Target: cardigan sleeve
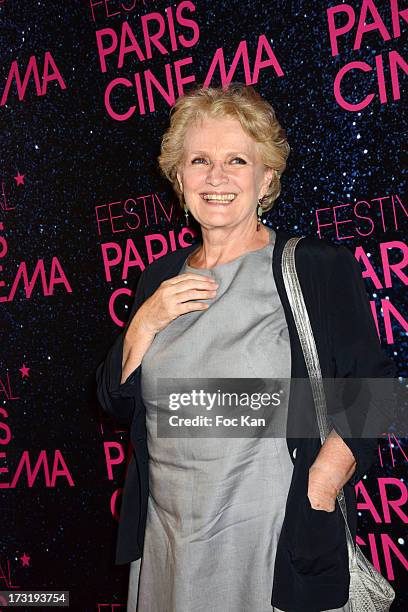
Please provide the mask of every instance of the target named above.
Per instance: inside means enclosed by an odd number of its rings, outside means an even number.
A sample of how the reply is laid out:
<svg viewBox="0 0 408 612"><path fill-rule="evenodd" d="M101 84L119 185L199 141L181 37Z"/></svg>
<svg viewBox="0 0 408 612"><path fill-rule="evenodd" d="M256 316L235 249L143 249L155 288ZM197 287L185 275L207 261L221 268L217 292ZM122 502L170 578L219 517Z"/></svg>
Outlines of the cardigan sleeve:
<svg viewBox="0 0 408 612"><path fill-rule="evenodd" d="M103 362L99 364L96 371L97 395L99 401L104 411L121 424L130 426L135 408L140 401L140 385L141 363L129 376L121 385L124 337L134 315L145 299L145 290L144 285L145 275L144 270L139 279L135 293L135 297L127 324L123 330L118 336L110 348Z"/></svg>
<svg viewBox="0 0 408 612"><path fill-rule="evenodd" d="M331 273L329 284L330 321L332 348L335 364L335 378L385 379L394 377L396 373L396 365L383 351L378 337L360 267L352 252L344 246L337 246L335 260ZM355 485L368 470L374 461L379 438L365 436L358 437L357 429L364 430L364 418L369 424L370 414L369 401L376 402L376 398L372 395L363 399L364 406L356 402L352 403L352 409L365 410L363 414L353 415L343 411L329 415L333 426L353 453L356 461L356 469L349 482ZM385 410L383 415L379 413L379 420L387 427L389 423L389 413ZM383 389L392 388L384 382ZM381 405L377 405L375 409L382 411ZM346 414L348 418L347 427L344 420ZM354 383L350 380L350 390Z"/></svg>

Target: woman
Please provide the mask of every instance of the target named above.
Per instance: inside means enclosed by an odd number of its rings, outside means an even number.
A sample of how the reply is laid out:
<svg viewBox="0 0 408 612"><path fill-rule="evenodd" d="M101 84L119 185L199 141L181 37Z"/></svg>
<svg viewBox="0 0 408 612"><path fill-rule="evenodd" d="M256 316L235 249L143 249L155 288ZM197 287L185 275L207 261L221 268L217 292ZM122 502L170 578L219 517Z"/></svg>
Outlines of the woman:
<svg viewBox="0 0 408 612"><path fill-rule="evenodd" d="M172 183L187 216L191 214L201 227L201 241L153 262L140 277L129 322L97 370L98 396L104 409L121 422L129 424L134 451L127 473L119 527L116 563L131 562L128 610L143 612L242 611L255 612L347 610L349 578L344 523L335 496L343 484L353 536L356 529L354 486L373 462L376 441L342 437L338 423L322 447L318 437L295 437L305 424L301 420L314 409L310 386L291 389L289 400L281 403L278 416L287 426L284 438L189 439L156 437L157 378L307 378L307 371L283 282L281 267L282 250L290 235L270 229L259 222L263 211L270 210L280 193L280 180L291 150L273 109L253 88L235 84L227 88L199 88L178 99L171 111L171 124L163 138L159 161L162 172ZM304 238L296 250L297 267L320 358L323 377L392 377L395 369L380 348L360 271L350 251L313 238Z"/></svg>

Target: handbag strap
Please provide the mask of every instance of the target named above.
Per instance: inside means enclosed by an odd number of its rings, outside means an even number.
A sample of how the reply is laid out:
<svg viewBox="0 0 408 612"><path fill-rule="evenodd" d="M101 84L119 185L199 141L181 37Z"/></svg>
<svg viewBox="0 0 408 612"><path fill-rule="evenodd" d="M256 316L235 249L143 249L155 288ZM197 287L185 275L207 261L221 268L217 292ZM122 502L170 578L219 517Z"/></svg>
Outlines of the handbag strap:
<svg viewBox="0 0 408 612"><path fill-rule="evenodd" d="M330 432L327 414L326 399L318 355L314 337L296 269L295 250L297 245L304 237L291 237L284 246L282 257L282 268L284 284L292 311L302 348L311 385L320 435L321 444L323 444ZM347 520L347 511L343 488L341 488L337 496L338 502L345 521L346 536L349 559L349 568L357 566L356 553L356 547Z"/></svg>

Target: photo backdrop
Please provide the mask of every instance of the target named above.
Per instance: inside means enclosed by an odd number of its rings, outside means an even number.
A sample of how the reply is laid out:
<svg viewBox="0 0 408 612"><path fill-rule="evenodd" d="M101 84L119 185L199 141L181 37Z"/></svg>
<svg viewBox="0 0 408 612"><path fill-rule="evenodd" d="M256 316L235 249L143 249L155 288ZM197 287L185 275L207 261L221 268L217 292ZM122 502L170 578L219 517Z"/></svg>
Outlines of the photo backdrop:
<svg viewBox="0 0 408 612"><path fill-rule="evenodd" d="M1 33L0 108L1 128L0 259L1 341L0 372L0 497L1 501L0 590L69 590L72 611L126 610L128 566L114 566L117 522L129 451L128 434L102 413L95 395L95 370L126 321L139 273L155 259L191 243L195 235L185 225L176 197L158 171L157 158L173 101L196 84L219 85L238 80L255 86L275 107L292 149L277 205L265 218L269 226L346 245L360 262L383 350L395 360L400 378L407 377L407 318L404 290L407 283L407 201L404 193L406 174L406 61L407 3L397 0L301 1L263 0L199 1L85 0L73 2L0 0ZM407 440L391 434L380 442L376 464L357 486L360 546L398 592L392 611L407 610Z"/></svg>

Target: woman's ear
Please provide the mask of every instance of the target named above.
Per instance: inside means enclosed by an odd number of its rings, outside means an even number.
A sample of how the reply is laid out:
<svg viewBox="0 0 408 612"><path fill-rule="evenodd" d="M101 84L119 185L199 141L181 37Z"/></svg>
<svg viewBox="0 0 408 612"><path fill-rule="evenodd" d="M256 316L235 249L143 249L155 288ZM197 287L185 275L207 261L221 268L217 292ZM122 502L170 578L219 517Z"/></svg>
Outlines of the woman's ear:
<svg viewBox="0 0 408 612"><path fill-rule="evenodd" d="M179 174L178 170L176 174L179 185L181 191L183 191L183 187L180 172Z"/></svg>
<svg viewBox="0 0 408 612"><path fill-rule="evenodd" d="M265 194L268 192L269 186L274 177L275 172L274 168L267 167L264 173L263 188L262 190L265 190Z"/></svg>
<svg viewBox="0 0 408 612"><path fill-rule="evenodd" d="M268 168L266 172L267 178L267 183L266 183L268 187L273 179L276 175L276 170L273 168Z"/></svg>

